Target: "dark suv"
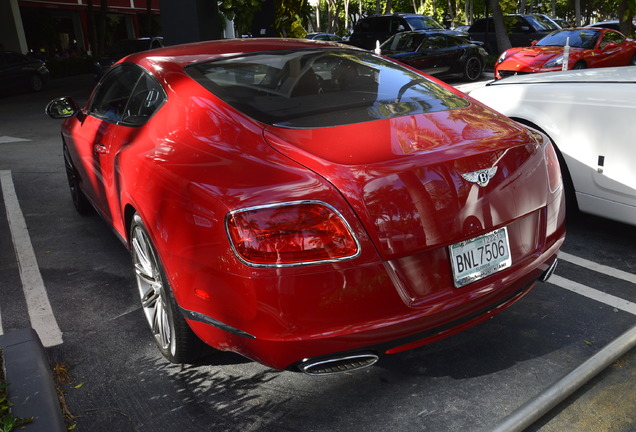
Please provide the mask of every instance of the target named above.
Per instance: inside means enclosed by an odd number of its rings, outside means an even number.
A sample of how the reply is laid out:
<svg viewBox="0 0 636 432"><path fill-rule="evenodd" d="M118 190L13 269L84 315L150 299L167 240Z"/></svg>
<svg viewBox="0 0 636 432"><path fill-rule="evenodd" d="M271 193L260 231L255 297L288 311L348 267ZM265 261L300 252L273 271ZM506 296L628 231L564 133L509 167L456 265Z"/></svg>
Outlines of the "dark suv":
<svg viewBox="0 0 636 432"><path fill-rule="evenodd" d="M512 47L530 46L533 41L541 39L553 31L560 29L560 26L546 16L541 14L534 14L530 15L506 15L504 21ZM471 40L483 42L487 51L491 54L500 54L497 45L493 17L477 19L467 31Z"/></svg>
<svg viewBox="0 0 636 432"><path fill-rule="evenodd" d="M391 15L376 15L363 18L356 23L352 34L349 40L349 44L362 48L370 50L376 48L376 41L382 43L387 40L390 36L403 31L422 30L439 30L445 28L431 17L423 15L411 14L393 14Z"/></svg>

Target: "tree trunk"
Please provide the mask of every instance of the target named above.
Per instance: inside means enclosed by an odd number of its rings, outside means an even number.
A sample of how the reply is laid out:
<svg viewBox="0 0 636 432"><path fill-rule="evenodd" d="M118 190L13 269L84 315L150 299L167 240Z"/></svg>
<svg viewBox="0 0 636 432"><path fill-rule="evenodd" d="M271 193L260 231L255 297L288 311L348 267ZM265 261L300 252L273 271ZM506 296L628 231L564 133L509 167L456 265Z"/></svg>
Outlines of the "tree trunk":
<svg viewBox="0 0 636 432"><path fill-rule="evenodd" d="M634 31L633 27L632 22L634 15L634 11L628 3L635 3L634 1L630 2L628 0L624 0L619 2L618 8L619 26L619 31L625 35L629 37L633 35Z"/></svg>
<svg viewBox="0 0 636 432"><path fill-rule="evenodd" d="M489 0L490 6L491 7L494 24L496 37L498 51L497 55L508 49L512 47L507 33L504 21L502 10L498 1L496 0Z"/></svg>
<svg viewBox="0 0 636 432"><path fill-rule="evenodd" d="M93 5L93 0L87 0L87 24L88 30L89 48L90 54L96 56L97 54L97 36L95 18L94 10Z"/></svg>
<svg viewBox="0 0 636 432"><path fill-rule="evenodd" d="M575 0L575 26L578 27L581 25L581 4L580 0Z"/></svg>

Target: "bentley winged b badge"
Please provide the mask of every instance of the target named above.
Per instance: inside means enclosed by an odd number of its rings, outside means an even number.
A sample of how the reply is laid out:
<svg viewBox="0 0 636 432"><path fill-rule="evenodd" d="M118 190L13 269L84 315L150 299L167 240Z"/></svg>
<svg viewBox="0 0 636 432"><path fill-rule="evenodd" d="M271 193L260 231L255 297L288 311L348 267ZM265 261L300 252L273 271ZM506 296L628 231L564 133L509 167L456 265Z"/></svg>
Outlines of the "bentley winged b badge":
<svg viewBox="0 0 636 432"><path fill-rule="evenodd" d="M489 168L480 170L473 172L462 174L461 175L464 179L470 182L475 183L481 187L485 187L494 176L497 171L497 166Z"/></svg>

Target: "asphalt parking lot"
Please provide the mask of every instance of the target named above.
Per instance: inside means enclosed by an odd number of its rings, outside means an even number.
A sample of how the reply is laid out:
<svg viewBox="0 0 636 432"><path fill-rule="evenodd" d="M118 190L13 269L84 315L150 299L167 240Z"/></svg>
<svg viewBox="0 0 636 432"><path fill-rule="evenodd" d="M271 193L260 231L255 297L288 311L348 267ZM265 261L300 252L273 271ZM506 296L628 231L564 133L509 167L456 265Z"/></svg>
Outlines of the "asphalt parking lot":
<svg viewBox="0 0 636 432"><path fill-rule="evenodd" d="M0 205L0 334L28 327L38 328L50 362L67 372L61 384L70 421L77 431L386 431L489 431L518 407L529 401L636 325L636 228L581 214L569 215L567 237L556 274L547 284L541 284L515 306L483 324L448 339L407 352L383 358L376 366L353 373L322 377L275 371L233 354L216 353L197 365L177 366L167 363L155 349L138 303L129 256L110 230L95 216L79 217L72 207L67 189L59 136L59 123L42 114L47 100L67 94L84 103L93 84L90 75L52 81L41 93L0 96L0 170L3 174L3 199ZM636 353L626 353L532 426L530 431L636 431ZM14 206L7 198L7 177L11 182L36 264L23 262L16 252L16 236L8 222ZM32 305L32 287L24 282L25 267L40 275L44 294ZM466 92L474 85L452 84Z"/></svg>

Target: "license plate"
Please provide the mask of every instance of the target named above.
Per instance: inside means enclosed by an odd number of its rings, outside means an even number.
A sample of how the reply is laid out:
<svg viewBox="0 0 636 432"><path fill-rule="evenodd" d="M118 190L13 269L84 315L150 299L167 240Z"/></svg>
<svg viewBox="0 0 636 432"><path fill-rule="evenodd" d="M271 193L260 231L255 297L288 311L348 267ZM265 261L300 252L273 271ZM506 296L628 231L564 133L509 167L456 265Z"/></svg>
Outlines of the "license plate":
<svg viewBox="0 0 636 432"><path fill-rule="evenodd" d="M504 227L484 235L449 246L452 267L455 287L461 287L490 275L508 267L511 265L508 236L506 227Z"/></svg>

